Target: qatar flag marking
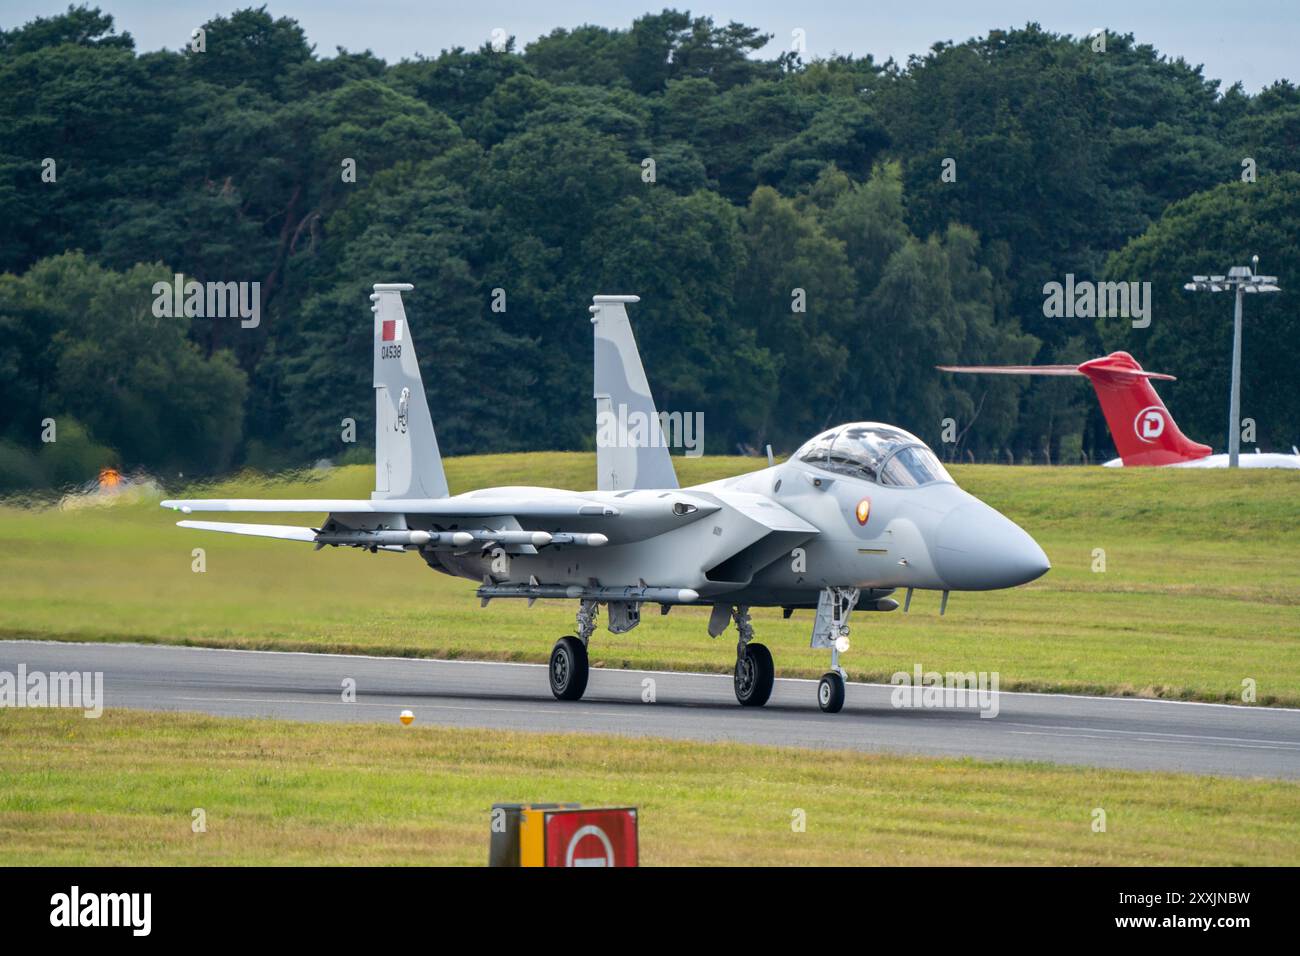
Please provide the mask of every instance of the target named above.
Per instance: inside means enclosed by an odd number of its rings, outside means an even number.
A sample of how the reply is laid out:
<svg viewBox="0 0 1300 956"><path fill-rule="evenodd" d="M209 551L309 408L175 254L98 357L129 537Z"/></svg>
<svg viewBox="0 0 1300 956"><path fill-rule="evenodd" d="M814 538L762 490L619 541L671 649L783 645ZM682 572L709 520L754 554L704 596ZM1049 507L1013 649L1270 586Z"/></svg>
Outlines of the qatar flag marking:
<svg viewBox="0 0 1300 956"><path fill-rule="evenodd" d="M384 320L382 323L382 340L387 342L390 341L402 342L402 324L401 320Z"/></svg>

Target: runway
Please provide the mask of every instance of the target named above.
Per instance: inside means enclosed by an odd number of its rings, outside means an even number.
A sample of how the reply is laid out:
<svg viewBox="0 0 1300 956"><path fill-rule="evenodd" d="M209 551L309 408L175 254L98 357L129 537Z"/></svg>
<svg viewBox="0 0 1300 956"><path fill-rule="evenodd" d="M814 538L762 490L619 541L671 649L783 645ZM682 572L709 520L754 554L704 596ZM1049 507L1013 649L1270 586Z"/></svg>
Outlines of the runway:
<svg viewBox="0 0 1300 956"><path fill-rule="evenodd" d="M888 685L849 684L844 711L830 716L817 709L814 681L778 680L770 702L760 709L741 708L734 699L731 676L593 669L585 700L571 704L553 700L543 665L424 660L301 653L235 651L144 645L0 641L0 671L103 671L105 706L312 721L396 723L401 709L413 710L417 726L457 726L527 731L595 733L1002 760L1035 761L1103 767L1300 779L1300 710L1147 700L1001 692L997 697L998 715L986 719L975 708L895 709ZM355 680L356 702L343 702L344 680Z"/></svg>

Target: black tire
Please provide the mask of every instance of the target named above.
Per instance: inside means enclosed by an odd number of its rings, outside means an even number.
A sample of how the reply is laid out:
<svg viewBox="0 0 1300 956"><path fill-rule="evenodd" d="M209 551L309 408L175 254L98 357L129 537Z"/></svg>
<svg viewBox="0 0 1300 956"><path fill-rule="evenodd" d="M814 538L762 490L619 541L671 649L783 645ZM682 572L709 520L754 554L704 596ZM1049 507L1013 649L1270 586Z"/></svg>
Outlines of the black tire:
<svg viewBox="0 0 1300 956"><path fill-rule="evenodd" d="M763 644L749 643L745 649L745 656L737 661L734 677L735 692L737 699L742 706L756 707L764 705L770 697L774 682L774 667L770 651Z"/></svg>
<svg viewBox="0 0 1300 956"><path fill-rule="evenodd" d="M818 701L821 711L828 713L837 713L842 709L845 699L845 688L843 679L838 672L828 672L821 678L818 688Z"/></svg>
<svg viewBox="0 0 1300 956"><path fill-rule="evenodd" d="M558 640L552 650L548 672L552 693L557 699L572 701L581 699L588 683L589 667L587 648L579 639L573 636L565 636Z"/></svg>

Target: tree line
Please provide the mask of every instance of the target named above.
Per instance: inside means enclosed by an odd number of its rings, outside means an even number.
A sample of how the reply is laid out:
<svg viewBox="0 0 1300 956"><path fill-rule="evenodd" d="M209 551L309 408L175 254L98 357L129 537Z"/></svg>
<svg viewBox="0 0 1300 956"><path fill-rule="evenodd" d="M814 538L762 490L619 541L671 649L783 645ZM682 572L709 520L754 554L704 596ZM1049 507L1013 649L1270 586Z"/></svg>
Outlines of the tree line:
<svg viewBox="0 0 1300 956"><path fill-rule="evenodd" d="M1300 91L1285 79L1252 96L1125 34L1072 38L1029 25L931 49L902 63L859 57L758 56L770 37L753 27L670 10L638 17L628 29L560 28L520 49L511 42L387 63L368 52L317 53L298 23L257 7L214 18L172 50L141 53L100 9L73 7L0 33L0 490L84 480L101 463L191 475L367 458L372 422L369 290L376 281L413 281L407 304L440 441L446 453L593 447L589 298L600 291L641 294L631 316L660 408L704 413L706 451L790 449L839 420L880 419L911 429L950 459L1073 461L1106 457L1112 447L1091 395L1080 382L946 377L933 365L1080 361L1120 347L1150 368L1179 376L1161 392L1189 435L1223 446L1231 301L1181 290L1191 273L1221 272L1257 253L1286 292L1249 301L1243 410L1266 449L1300 440L1296 251L1300 240ZM1065 279L1151 282L1152 321L1045 315L1044 286ZM260 321L156 313L154 285L179 276L200 282L256 282Z"/></svg>

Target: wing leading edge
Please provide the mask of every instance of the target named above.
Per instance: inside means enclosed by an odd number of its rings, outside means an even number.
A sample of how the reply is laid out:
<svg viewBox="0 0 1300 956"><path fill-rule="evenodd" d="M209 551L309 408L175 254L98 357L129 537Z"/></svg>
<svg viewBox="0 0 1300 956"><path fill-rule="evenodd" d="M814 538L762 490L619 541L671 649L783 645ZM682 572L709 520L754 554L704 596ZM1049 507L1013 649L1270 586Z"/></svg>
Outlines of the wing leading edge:
<svg viewBox="0 0 1300 956"><path fill-rule="evenodd" d="M312 528L281 525L216 522L183 520L177 523L178 527L200 530L213 531L297 541L312 542L316 541L316 531Z"/></svg>
<svg viewBox="0 0 1300 956"><path fill-rule="evenodd" d="M575 497L562 499L530 500L495 498L470 499L462 498L430 499L179 499L162 501L161 506L181 513L204 512L381 514L413 514L452 517L490 517L508 513L543 518L588 517L614 517L622 513L618 507Z"/></svg>

